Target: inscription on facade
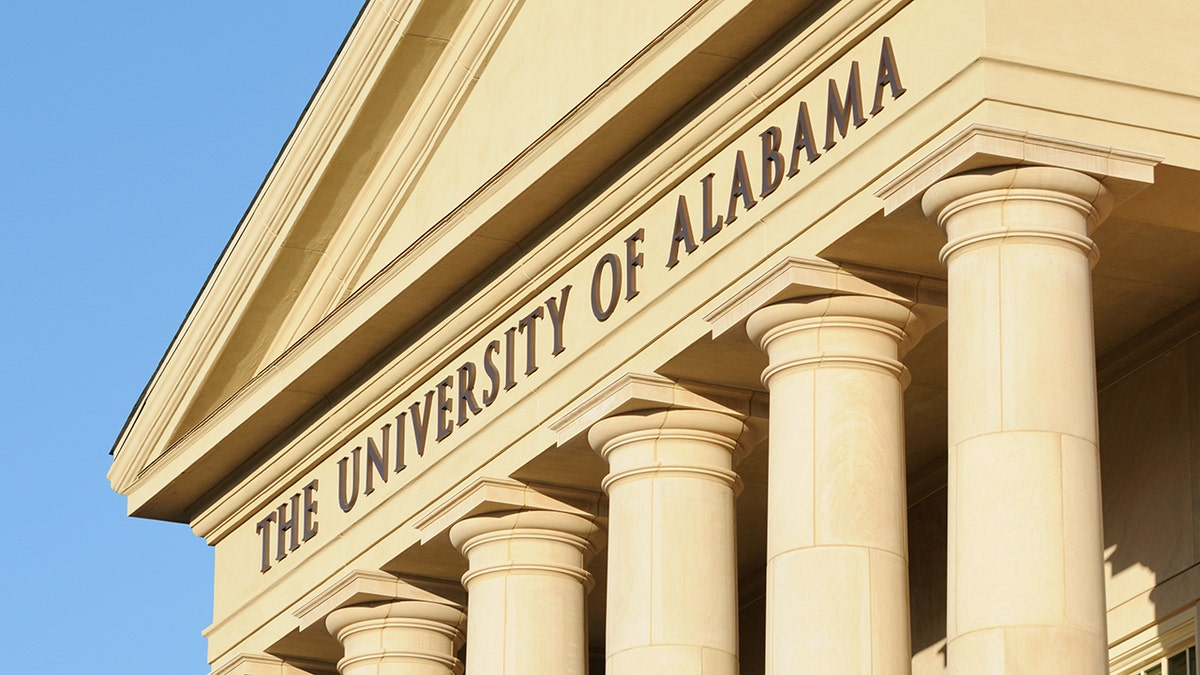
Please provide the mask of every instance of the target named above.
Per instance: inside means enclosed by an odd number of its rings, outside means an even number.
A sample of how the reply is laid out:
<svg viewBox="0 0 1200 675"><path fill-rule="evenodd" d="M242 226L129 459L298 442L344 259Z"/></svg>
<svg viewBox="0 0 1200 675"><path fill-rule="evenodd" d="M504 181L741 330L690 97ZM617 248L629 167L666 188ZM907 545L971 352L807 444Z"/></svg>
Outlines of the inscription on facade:
<svg viewBox="0 0 1200 675"><path fill-rule="evenodd" d="M869 111L864 112L865 102L858 61L853 61L843 87L836 78L828 79L823 137L817 136L806 100L796 103L795 128L788 136L775 124L761 130L756 148L757 172L747 160L745 149L736 149L727 175L710 172L699 178L701 196L698 207L678 193L674 218L648 233L644 226L597 253L588 290L591 318L581 309L570 312L603 325L623 305L639 297L639 272L648 263L641 249L648 236L670 237L666 260L654 261L670 270L737 221L740 214L750 210L835 147L840 140L884 110L886 99L895 100L905 93L890 38L883 38ZM572 301L573 284L565 283L532 309L511 318L490 338L462 354L456 365L371 426L335 457L337 504L345 514L388 484L391 479L477 417L485 416L489 407L567 349L564 328ZM314 477L255 522L255 534L261 538L261 573L318 534L318 480Z"/></svg>

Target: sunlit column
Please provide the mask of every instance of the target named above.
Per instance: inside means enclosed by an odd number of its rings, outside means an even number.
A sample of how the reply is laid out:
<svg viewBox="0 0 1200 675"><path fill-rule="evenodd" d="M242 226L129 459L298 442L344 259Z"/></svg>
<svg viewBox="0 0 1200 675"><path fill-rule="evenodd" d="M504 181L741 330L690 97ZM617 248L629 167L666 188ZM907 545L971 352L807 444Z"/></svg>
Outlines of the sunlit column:
<svg viewBox="0 0 1200 675"><path fill-rule="evenodd" d="M746 428L741 421L720 413L695 410L670 410L610 417L594 425L588 435L592 446L609 462L610 472L602 485L609 497L606 651L606 675L648 675L674 673L702 673L706 675L736 675L738 671L738 626L735 499L739 482L733 466L744 451Z"/></svg>
<svg viewBox="0 0 1200 675"><path fill-rule="evenodd" d="M923 197L923 210L947 232L948 242L942 253L949 279L949 398L948 665L951 672L964 674L1107 673L1101 513L1090 261L1096 253L1089 234L1111 207L1111 196L1097 180L1078 172L1048 167L996 168L949 177L932 186Z"/></svg>
<svg viewBox="0 0 1200 675"><path fill-rule="evenodd" d="M846 673L906 673L910 671L905 466L902 393L909 377L899 358L913 338L915 317L906 307L891 301L865 296L820 296L766 306L749 317L747 330L768 354L769 364L762 377L770 392L767 564L767 674L788 675L831 668Z"/></svg>

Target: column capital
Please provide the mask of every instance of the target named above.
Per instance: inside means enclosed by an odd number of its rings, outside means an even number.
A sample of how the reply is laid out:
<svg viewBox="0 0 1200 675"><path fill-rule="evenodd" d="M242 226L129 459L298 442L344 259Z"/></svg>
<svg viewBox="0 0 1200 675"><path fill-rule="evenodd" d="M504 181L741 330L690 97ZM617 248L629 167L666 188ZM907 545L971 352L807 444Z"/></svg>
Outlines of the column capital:
<svg viewBox="0 0 1200 675"><path fill-rule="evenodd" d="M439 633L453 641L455 651L462 646L466 624L466 614L459 608L446 604L414 600L396 600L368 604L347 606L336 609L324 620L329 632L342 643L355 632L390 627L410 627ZM453 665L454 658L438 656L439 660L445 660L448 667Z"/></svg>
<svg viewBox="0 0 1200 675"><path fill-rule="evenodd" d="M338 661L338 671L344 675L381 672L372 669L386 662L394 668L410 668L414 672L447 675L462 672L462 665L455 655L464 643L466 616L461 605L442 596L462 597L461 591L435 580L421 580L411 583L386 573L374 570L353 570L324 586L315 596L296 611L301 635L320 625L342 645L343 655Z"/></svg>
<svg viewBox="0 0 1200 675"><path fill-rule="evenodd" d="M588 435L590 445L609 463L611 470L603 484L605 490L623 480L646 475L688 474L720 481L740 491L740 482L732 467L754 448L754 434L744 422L730 415L706 410L686 409L665 409L621 414L606 418L593 425ZM684 441L678 451L662 441Z"/></svg>
<svg viewBox="0 0 1200 675"><path fill-rule="evenodd" d="M820 295L798 298L769 305L761 308L749 317L747 330L751 340L763 346L772 339L782 326L795 322L810 322L815 325L832 325L860 319L878 323L888 332L900 337L900 333L922 335L923 327L918 317L905 305L886 299L860 295Z"/></svg>
<svg viewBox="0 0 1200 675"><path fill-rule="evenodd" d="M909 373L899 359L924 335L925 325L909 307L887 299L856 295L828 295L797 299L769 305L758 310L747 319L747 331L751 339L767 352L771 363L761 376L768 387L772 377L784 370L840 365L881 369L897 377L906 385Z"/></svg>
<svg viewBox="0 0 1200 675"><path fill-rule="evenodd" d="M617 439L632 434L658 434L679 430L693 430L707 432L718 436L732 444L742 445L751 440L750 430L738 417L710 410L683 408L671 408L628 412L608 417L594 424L588 434L590 445L601 453Z"/></svg>
<svg viewBox="0 0 1200 675"><path fill-rule="evenodd" d="M334 610L324 621L327 629L343 647L344 655L338 662L338 671L343 675L364 675L380 673L405 672L444 675L462 675L463 665L456 655L464 642L467 615L460 609L445 604L415 600L398 600L362 605L351 605Z"/></svg>
<svg viewBox="0 0 1200 675"><path fill-rule="evenodd" d="M1098 222L1108 216L1114 204L1112 193L1096 178L1074 170L1045 166L995 166L960 173L941 179L927 190L922 198L922 209L927 217L942 226L944 219L957 208L962 208L962 200L987 201L1023 199L1044 199L1051 195L1061 195L1078 200L1089 217Z"/></svg>
<svg viewBox="0 0 1200 675"><path fill-rule="evenodd" d="M459 611L466 600L461 588L446 582L428 579L415 579L411 582L382 571L372 570L352 570L322 587L313 597L294 612L299 621L299 630L303 632L320 623L338 609L351 606L371 606L394 601L412 601L441 604Z"/></svg>
<svg viewBox="0 0 1200 675"><path fill-rule="evenodd" d="M1113 194L1098 180L1080 172L1054 167L1032 166L1008 166L976 170L948 177L929 187L921 201L925 215L946 232L949 241L940 254L943 264L959 250L978 245L1043 239L1076 247L1095 261L1098 253L1090 237L1091 232L1112 210L1114 203Z"/></svg>
<svg viewBox="0 0 1200 675"><path fill-rule="evenodd" d="M473 550L487 543L520 539L554 541L567 544L582 552L585 563L599 550L604 533L593 518L558 511L526 509L517 511L488 513L461 520L450 528L450 539L453 545L471 561L472 569L464 576L463 583L467 585L471 578L487 573L516 570L525 564L521 562L508 561L501 565L477 567L478 558L472 556ZM545 571L558 571L590 582L590 574L574 565L559 569L549 561L534 563L538 566L547 566ZM510 557L511 551L506 551L506 558Z"/></svg>

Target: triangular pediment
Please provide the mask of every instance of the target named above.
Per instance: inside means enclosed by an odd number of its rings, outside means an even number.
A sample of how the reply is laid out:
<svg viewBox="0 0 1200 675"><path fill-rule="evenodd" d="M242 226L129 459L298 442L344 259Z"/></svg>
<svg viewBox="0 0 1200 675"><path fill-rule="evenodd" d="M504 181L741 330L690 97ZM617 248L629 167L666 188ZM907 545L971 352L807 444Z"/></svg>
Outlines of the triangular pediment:
<svg viewBox="0 0 1200 675"><path fill-rule="evenodd" d="M656 127L728 72L809 2L716 2L619 0L582 4L532 0L371 0L365 8L117 440L110 480L138 515L187 521L208 492L304 415L329 403L337 389L491 266L520 249L523 241L656 131Z"/></svg>

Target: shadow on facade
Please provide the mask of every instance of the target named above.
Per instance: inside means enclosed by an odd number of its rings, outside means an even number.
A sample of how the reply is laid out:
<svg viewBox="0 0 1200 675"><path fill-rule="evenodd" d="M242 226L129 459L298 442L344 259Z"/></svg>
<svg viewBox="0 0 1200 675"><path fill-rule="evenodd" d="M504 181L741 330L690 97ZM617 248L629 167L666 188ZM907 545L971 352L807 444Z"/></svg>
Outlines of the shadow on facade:
<svg viewBox="0 0 1200 675"><path fill-rule="evenodd" d="M1134 371L1107 384L1101 375L1100 428L1104 544L1108 577L1109 643L1191 608L1200 592L1197 507L1200 494L1195 488L1200 471L1200 336L1194 336L1162 353Z"/></svg>

